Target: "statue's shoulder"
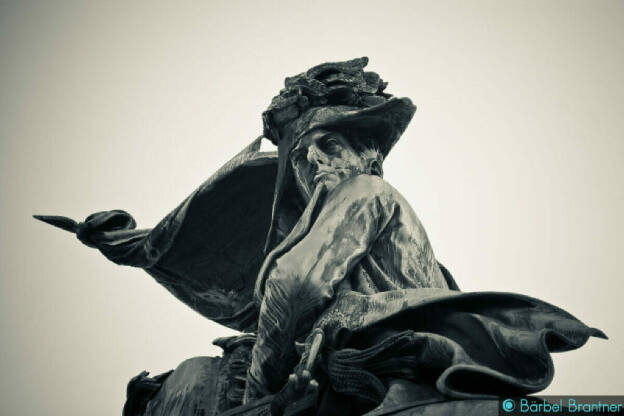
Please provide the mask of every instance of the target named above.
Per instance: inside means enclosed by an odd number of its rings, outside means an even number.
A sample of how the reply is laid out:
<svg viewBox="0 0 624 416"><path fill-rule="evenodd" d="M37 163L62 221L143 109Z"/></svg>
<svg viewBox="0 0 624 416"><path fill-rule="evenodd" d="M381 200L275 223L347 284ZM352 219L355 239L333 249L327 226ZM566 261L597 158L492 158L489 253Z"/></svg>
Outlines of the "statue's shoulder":
<svg viewBox="0 0 624 416"><path fill-rule="evenodd" d="M361 174L350 178L343 182L340 187L344 191L350 192L360 197L367 196L371 198L378 197L393 197L398 194L398 191L382 178L375 175L365 174Z"/></svg>
<svg viewBox="0 0 624 416"><path fill-rule="evenodd" d="M336 188L342 188L336 195L337 199L342 199L379 204L387 209L392 209L397 206L408 208L409 204L396 188L395 188L388 182L379 176L366 174L362 174L349 178Z"/></svg>
<svg viewBox="0 0 624 416"><path fill-rule="evenodd" d="M366 174L362 174L349 178L340 184L333 196L333 203L353 205L376 207L377 212L391 216L396 215L401 217L400 223L404 225L409 223L412 230L421 230L424 234L424 229L414 210L411 205L399 191L388 182L379 176Z"/></svg>

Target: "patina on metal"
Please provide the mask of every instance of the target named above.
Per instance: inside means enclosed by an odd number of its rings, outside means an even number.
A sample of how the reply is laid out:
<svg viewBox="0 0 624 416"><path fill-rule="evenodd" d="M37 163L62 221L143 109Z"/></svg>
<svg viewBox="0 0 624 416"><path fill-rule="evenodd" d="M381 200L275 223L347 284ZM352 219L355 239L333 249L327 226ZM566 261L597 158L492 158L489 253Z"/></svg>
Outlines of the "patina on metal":
<svg viewBox="0 0 624 416"><path fill-rule="evenodd" d="M99 212L80 222L57 216L35 217L77 235L84 244L97 248L113 262L143 268L180 300L209 319L243 332L241 336L214 341L225 350L223 357L194 357L171 372L151 378L144 372L130 381L124 415L321 415L446 414L497 414L497 397L533 394L549 386L554 374L550 353L578 348L592 336L606 338L600 330L589 327L563 310L540 300L513 293L462 292L450 273L436 258L424 228L408 202L383 177L383 162L408 126L416 109L409 98L396 98L384 91L387 85L376 73L366 71L367 58L321 64L286 80L285 85L263 114L264 136L277 146L277 152L260 152L261 135L210 178L153 229L136 230L135 220L122 210Z"/></svg>

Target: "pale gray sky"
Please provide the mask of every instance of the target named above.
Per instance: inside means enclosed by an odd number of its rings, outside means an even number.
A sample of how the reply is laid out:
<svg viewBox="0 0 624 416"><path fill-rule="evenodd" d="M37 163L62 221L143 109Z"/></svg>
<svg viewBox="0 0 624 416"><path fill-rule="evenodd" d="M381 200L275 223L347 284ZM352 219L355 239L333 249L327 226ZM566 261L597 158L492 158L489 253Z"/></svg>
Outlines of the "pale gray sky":
<svg viewBox="0 0 624 416"><path fill-rule="evenodd" d="M145 369L159 374L191 356L219 354L210 341L231 332L195 314L140 270L115 266L96 251L83 246L71 235L33 220L30 214L63 214L79 220L98 210L127 209L143 228L152 226L222 164L261 132L260 114L282 86L283 79L321 62L370 56L369 68L390 82L387 92L411 98L419 108L412 123L385 163L386 177L412 204L427 229L438 258L450 268L463 290L515 291L554 303L610 336L610 341L592 340L580 350L555 356L556 376L547 394L623 394L621 300L623 286L618 266L624 231L623 143L624 85L624 1L399 1L270 2L214 1L139 2L1 1L0 6L0 245L0 373L0 412L4 415L119 415L128 379Z"/></svg>

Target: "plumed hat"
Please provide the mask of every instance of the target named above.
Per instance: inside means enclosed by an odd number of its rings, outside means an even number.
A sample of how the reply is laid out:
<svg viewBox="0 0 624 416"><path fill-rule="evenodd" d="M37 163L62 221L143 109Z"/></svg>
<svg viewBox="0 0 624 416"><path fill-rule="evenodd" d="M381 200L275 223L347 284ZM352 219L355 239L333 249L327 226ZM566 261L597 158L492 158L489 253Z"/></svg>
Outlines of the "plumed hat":
<svg viewBox="0 0 624 416"><path fill-rule="evenodd" d="M285 79L285 87L272 101L268 109L263 113L264 135L279 147L286 145L290 148L303 135L316 128L346 128L357 131L373 141L381 151L386 156L408 125L416 109L409 98L395 98L383 91L387 85L376 73L363 71L368 62L368 58L364 57L343 62L325 63L314 67L305 72Z"/></svg>
<svg viewBox="0 0 624 416"><path fill-rule="evenodd" d="M315 129L322 128L332 130L345 131L348 140L366 139L367 143L372 143L378 148L385 158L404 131L412 118L416 108L409 98L395 98L384 92L387 83L382 80L377 73L364 71L364 67L368 64L368 58L364 57L348 61L320 64L303 73L285 79L285 88L273 98L269 107L263 114L264 136L278 146L279 159L277 177L275 186L271 228L267 237L266 252L275 246L288 230L288 226L280 232L277 228L283 217L293 217L286 211L293 211L291 198L296 198L296 193L288 189L292 183L292 173L289 165L288 156L291 150L303 135Z"/></svg>

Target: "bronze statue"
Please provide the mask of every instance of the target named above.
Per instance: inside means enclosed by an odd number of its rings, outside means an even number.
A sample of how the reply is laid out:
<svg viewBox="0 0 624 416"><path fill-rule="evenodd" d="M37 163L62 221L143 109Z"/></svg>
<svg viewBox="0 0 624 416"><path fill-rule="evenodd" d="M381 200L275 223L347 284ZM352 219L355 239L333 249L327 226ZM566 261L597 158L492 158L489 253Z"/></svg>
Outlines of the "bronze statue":
<svg viewBox="0 0 624 416"><path fill-rule="evenodd" d="M407 201L383 178L383 161L408 125L416 109L408 98L396 98L385 92L386 83L374 72L366 72L367 57L344 62L321 64L286 80L284 88L263 114L264 136L277 145L277 153L260 152L261 136L229 162L153 229L137 230L131 215L119 210L96 213L79 224L65 217L41 216L37 218L75 233L82 242L96 248L115 263L142 267L182 301L206 317L245 334L215 341L226 353L216 366L207 366L201 394L191 393L180 370L151 379L144 373L131 381L124 415L152 415L175 407L177 414L258 414L381 415L408 403L439 404L438 414L478 409L480 414L493 411L486 399L535 393L547 387L554 375L550 352L570 350L582 346L590 336L606 337L600 330L588 327L566 312L539 300L511 293L462 293L448 270L437 261L424 228ZM170 397L194 406L171 407ZM485 399L466 405L456 399ZM215 400L203 397L211 391Z"/></svg>

